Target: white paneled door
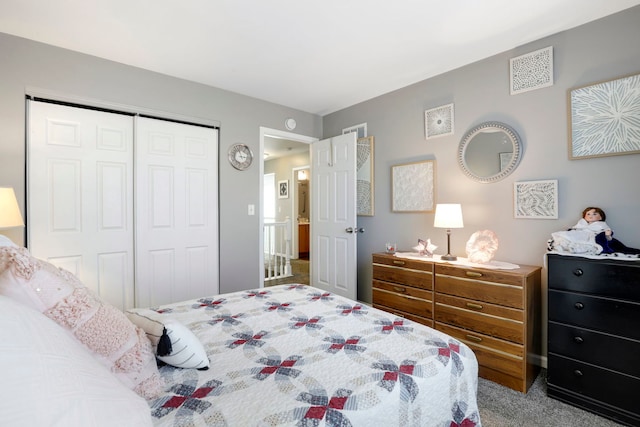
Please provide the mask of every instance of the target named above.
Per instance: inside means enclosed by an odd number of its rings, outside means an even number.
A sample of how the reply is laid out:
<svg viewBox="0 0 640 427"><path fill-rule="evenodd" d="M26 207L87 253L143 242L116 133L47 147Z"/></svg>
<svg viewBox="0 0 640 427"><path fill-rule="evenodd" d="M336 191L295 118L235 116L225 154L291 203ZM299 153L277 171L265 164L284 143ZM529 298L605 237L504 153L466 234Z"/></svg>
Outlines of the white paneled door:
<svg viewBox="0 0 640 427"><path fill-rule="evenodd" d="M103 299L120 308L131 308L134 304L133 194L133 121L131 116L31 101L28 104L28 150L27 207L28 247L32 255L70 271Z"/></svg>
<svg viewBox="0 0 640 427"><path fill-rule="evenodd" d="M138 305L151 306L216 294L219 292L218 273L217 138L217 130L208 128L138 117L136 121L136 202L136 296Z"/></svg>
<svg viewBox="0 0 640 427"><path fill-rule="evenodd" d="M357 300L357 274L356 259L357 249L356 162L356 137L355 132L312 143L312 167L311 192L313 199L311 214L312 268L311 285Z"/></svg>
<svg viewBox="0 0 640 427"><path fill-rule="evenodd" d="M218 293L218 130L211 128L35 101L29 101L27 216L28 246L32 254L74 273L91 289L114 306L123 309L163 304Z"/></svg>

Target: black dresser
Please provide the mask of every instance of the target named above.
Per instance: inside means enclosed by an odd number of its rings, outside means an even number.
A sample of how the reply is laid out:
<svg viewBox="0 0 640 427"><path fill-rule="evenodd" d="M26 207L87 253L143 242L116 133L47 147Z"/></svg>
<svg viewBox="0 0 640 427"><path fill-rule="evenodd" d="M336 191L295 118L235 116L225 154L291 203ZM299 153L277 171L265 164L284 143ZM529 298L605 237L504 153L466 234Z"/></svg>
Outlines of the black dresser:
<svg viewBox="0 0 640 427"><path fill-rule="evenodd" d="M605 259L596 259L548 254L548 395L562 401L630 426L640 426L640 261Z"/></svg>

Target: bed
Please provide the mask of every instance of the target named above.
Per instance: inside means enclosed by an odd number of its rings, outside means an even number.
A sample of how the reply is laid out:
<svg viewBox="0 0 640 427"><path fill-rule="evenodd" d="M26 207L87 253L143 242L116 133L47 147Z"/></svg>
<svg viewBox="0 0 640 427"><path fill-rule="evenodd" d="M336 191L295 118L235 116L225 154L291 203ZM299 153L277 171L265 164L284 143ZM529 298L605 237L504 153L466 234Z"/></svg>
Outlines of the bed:
<svg viewBox="0 0 640 427"><path fill-rule="evenodd" d="M149 401L154 425L161 427L190 425L215 426L318 426L480 426L476 400L477 378L477 361L469 348L443 333L310 286L291 284L233 293L168 305L138 312L147 315L154 312L156 319L174 319L187 326L203 344L212 364L208 370L182 369L167 365L160 368L160 373L167 386L163 395Z"/></svg>
<svg viewBox="0 0 640 427"><path fill-rule="evenodd" d="M290 284L206 297L158 307L132 309L126 315L96 298L71 274L30 256L24 248L0 247L0 371L4 386L0 393L0 411L8 425L73 425L96 426L375 426L481 426L476 399L478 367L474 353L464 344L436 330L307 285ZM175 360L190 351L203 357L209 369L190 364L196 359ZM131 320L134 316L162 327L162 333Z"/></svg>

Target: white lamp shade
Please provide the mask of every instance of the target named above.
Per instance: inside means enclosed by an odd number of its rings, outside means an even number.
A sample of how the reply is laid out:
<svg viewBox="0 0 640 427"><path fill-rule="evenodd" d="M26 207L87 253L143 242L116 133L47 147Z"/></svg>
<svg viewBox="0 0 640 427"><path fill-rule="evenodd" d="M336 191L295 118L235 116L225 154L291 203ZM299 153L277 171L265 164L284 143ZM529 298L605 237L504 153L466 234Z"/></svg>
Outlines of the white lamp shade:
<svg viewBox="0 0 640 427"><path fill-rule="evenodd" d="M13 188L7 187L0 187L0 229L2 229L25 226L24 224Z"/></svg>
<svg viewBox="0 0 640 427"><path fill-rule="evenodd" d="M439 228L445 228L449 229L454 228L463 228L463 220L461 206L460 204L437 204L434 221L434 227Z"/></svg>

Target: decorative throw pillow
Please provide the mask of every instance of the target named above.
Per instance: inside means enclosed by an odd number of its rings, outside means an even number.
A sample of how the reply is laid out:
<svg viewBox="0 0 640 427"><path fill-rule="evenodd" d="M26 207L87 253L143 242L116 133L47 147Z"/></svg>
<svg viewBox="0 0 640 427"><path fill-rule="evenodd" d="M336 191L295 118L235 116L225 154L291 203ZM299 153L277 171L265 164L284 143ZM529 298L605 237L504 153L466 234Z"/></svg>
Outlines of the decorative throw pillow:
<svg viewBox="0 0 640 427"><path fill-rule="evenodd" d="M73 333L74 337L89 349L96 358L127 386L142 396L148 398L156 397L162 390L163 386L150 343L144 332L131 323L122 312L92 294L74 275L47 262L32 257L25 248L1 247L0 252L0 293L39 311Z"/></svg>
<svg viewBox="0 0 640 427"><path fill-rule="evenodd" d="M152 425L150 410L147 402L122 384L101 364L66 330L34 309L0 295L0 377L2 381L0 392L0 410L2 425L21 426L70 426L109 427L113 426L144 427Z"/></svg>
<svg viewBox="0 0 640 427"><path fill-rule="evenodd" d="M131 322L144 330L147 334L147 336L156 349L156 357L163 362L176 367L183 368L192 368L204 370L209 369L210 363L205 350L202 344L191 330L178 321L172 319L168 319L162 322L154 317L158 314L153 311L146 309L135 309L125 312Z"/></svg>

